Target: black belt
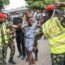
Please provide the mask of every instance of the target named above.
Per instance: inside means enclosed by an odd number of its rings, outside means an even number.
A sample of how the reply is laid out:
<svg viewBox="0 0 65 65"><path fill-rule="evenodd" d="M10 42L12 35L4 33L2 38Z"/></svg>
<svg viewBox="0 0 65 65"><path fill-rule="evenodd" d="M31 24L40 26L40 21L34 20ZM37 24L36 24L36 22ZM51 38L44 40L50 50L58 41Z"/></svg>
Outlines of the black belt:
<svg viewBox="0 0 65 65"><path fill-rule="evenodd" d="M24 37L25 38L32 39L34 39L26 36L24 36Z"/></svg>

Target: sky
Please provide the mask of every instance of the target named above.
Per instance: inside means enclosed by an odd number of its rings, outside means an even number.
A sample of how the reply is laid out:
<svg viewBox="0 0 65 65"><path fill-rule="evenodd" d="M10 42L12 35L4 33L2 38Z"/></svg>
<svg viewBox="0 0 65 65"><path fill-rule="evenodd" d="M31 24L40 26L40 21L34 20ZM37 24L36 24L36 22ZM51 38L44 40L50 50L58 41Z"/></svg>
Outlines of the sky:
<svg viewBox="0 0 65 65"><path fill-rule="evenodd" d="M7 6L5 6L5 9L8 10L14 9L25 6L26 5L26 1L24 0L10 0L10 4Z"/></svg>

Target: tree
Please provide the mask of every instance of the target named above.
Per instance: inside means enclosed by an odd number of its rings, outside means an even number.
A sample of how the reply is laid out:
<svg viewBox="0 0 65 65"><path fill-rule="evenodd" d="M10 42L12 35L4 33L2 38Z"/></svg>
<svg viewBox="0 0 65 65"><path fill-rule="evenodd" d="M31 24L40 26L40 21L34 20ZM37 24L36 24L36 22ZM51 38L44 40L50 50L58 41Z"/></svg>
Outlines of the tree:
<svg viewBox="0 0 65 65"><path fill-rule="evenodd" d="M58 1L65 2L65 0L60 0Z"/></svg>
<svg viewBox="0 0 65 65"><path fill-rule="evenodd" d="M0 12L3 7L3 2L4 1L0 0Z"/></svg>
<svg viewBox="0 0 65 65"><path fill-rule="evenodd" d="M35 0L33 2L33 0L29 1L27 1L28 4L30 8L35 9L33 8L38 9L42 9L46 6L45 5L43 2L45 1L41 1Z"/></svg>
<svg viewBox="0 0 65 65"><path fill-rule="evenodd" d="M3 0L3 4L6 5L10 4L9 3L9 0Z"/></svg>
<svg viewBox="0 0 65 65"><path fill-rule="evenodd" d="M60 1L62 2L65 1L65 0L26 0L30 8L34 9L34 8L38 9L42 9L46 7L45 6L49 4L53 4Z"/></svg>

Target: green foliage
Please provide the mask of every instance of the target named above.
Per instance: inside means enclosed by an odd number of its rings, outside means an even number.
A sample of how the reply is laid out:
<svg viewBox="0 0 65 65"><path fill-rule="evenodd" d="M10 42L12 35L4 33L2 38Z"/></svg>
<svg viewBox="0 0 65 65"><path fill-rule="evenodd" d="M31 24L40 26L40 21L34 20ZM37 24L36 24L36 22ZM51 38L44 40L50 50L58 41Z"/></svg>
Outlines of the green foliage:
<svg viewBox="0 0 65 65"><path fill-rule="evenodd" d="M6 5L10 4L9 3L9 0L3 0L3 4Z"/></svg>
<svg viewBox="0 0 65 65"><path fill-rule="evenodd" d="M0 10L3 6L3 3L4 2L0 1Z"/></svg>
<svg viewBox="0 0 65 65"><path fill-rule="evenodd" d="M65 0L60 0L58 1L65 2Z"/></svg>
<svg viewBox="0 0 65 65"><path fill-rule="evenodd" d="M44 7L48 4L51 4L55 2L55 0L32 0L30 1L30 0L26 2L28 3L30 8L35 9L33 8L37 9L41 9L46 8Z"/></svg>
<svg viewBox="0 0 65 65"><path fill-rule="evenodd" d="M41 9L45 8L45 6L49 4L53 4L60 1L60 2L64 2L65 0L27 0L27 4L28 3L30 8L35 9L33 8L37 9Z"/></svg>
<svg viewBox="0 0 65 65"><path fill-rule="evenodd" d="M1 0L0 2L0 6L3 6L3 2Z"/></svg>
<svg viewBox="0 0 65 65"><path fill-rule="evenodd" d="M35 8L38 9L43 9L45 7L45 3L44 5L43 1L39 1L35 0L37 1L28 1L29 7L33 9Z"/></svg>
<svg viewBox="0 0 65 65"><path fill-rule="evenodd" d="M45 3L48 4L52 4L60 0L45 0Z"/></svg>

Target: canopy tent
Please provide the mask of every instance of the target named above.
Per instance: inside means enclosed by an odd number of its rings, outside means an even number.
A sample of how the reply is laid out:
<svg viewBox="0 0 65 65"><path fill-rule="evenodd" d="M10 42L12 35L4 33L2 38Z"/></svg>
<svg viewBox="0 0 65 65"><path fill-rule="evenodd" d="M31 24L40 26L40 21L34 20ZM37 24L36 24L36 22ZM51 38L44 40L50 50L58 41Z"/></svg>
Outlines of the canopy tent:
<svg viewBox="0 0 65 65"><path fill-rule="evenodd" d="M26 9L26 6L28 6L25 0L10 0L10 4L6 6L5 5L3 11L8 12L12 12L18 10L22 10Z"/></svg>

